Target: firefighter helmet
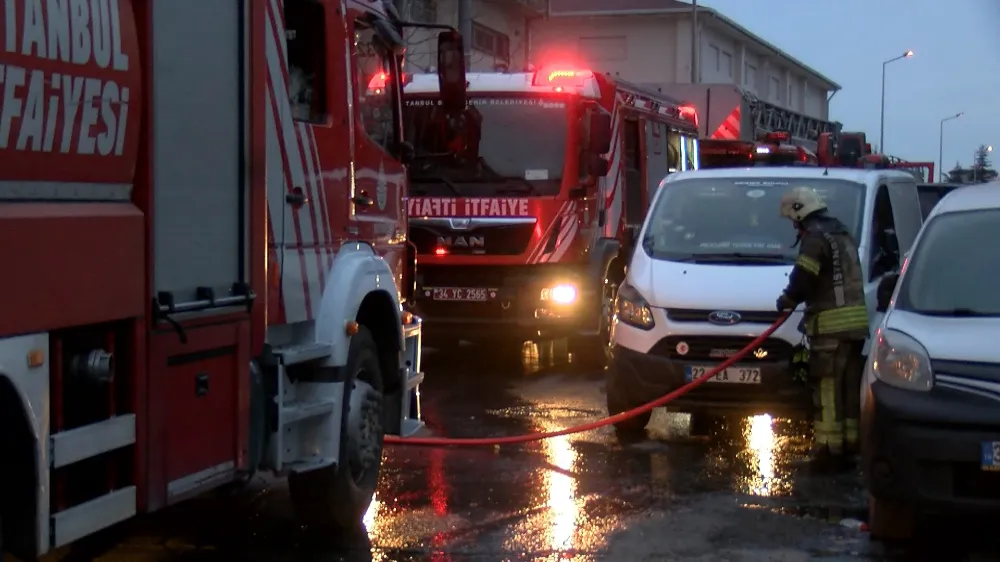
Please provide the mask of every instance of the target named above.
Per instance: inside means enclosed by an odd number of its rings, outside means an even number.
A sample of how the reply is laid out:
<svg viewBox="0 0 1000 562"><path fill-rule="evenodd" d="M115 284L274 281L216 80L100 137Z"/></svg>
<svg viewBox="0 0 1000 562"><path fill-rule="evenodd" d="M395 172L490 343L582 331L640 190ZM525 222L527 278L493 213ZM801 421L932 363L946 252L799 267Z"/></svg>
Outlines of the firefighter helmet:
<svg viewBox="0 0 1000 562"><path fill-rule="evenodd" d="M796 222L800 222L807 216L815 212L826 209L826 205L821 196L814 189L804 186L800 186L792 189L783 195L780 202L780 215Z"/></svg>

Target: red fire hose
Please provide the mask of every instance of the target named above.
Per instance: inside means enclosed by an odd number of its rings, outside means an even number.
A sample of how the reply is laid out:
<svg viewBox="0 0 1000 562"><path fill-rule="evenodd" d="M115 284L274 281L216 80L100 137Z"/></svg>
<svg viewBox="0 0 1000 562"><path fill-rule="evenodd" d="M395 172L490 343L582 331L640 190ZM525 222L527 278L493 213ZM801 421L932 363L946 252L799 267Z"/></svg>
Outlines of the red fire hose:
<svg viewBox="0 0 1000 562"><path fill-rule="evenodd" d="M709 379L738 361L760 345L787 320L789 313L785 312L772 325L745 347L711 370L683 386L655 400L630 410L591 422L554 431L540 432L514 436L474 438L403 438L396 436L385 436L384 444L435 447L460 447L489 446L524 443L589 431L624 421L662 406L698 387Z"/></svg>

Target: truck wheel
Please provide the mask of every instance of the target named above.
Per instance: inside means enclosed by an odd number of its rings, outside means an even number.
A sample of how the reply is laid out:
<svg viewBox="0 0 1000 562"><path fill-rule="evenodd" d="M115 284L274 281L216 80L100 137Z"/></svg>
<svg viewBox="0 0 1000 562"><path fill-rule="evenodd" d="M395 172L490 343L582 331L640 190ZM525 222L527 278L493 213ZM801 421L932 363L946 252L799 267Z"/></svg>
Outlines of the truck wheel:
<svg viewBox="0 0 1000 562"><path fill-rule="evenodd" d="M877 499L869 493L868 500L868 516L869 535L872 540L906 541L914 535L915 515L911 509L905 506Z"/></svg>
<svg viewBox="0 0 1000 562"><path fill-rule="evenodd" d="M699 436L703 437L712 435L715 423L717 417L707 413L691 413L689 423L689 436Z"/></svg>
<svg viewBox="0 0 1000 562"><path fill-rule="evenodd" d="M359 529L363 517L371 503L377 486L382 459L385 415L383 392L383 381L376 343L370 331L362 325L351 339L347 362L344 401L345 406L340 424L340 454L337 464L321 469L289 475L289 485L291 497L296 513L308 525L317 528L352 531Z"/></svg>
<svg viewBox="0 0 1000 562"><path fill-rule="evenodd" d="M601 299L600 322L597 336L568 338L569 350L573 357L574 363L602 370L607 366L608 350L610 343L610 329L614 312L613 308L618 286L618 282L612 279L606 274L604 282L603 294Z"/></svg>
<svg viewBox="0 0 1000 562"><path fill-rule="evenodd" d="M621 443L640 441L645 437L645 429L651 418L653 412L649 411L621 422L614 424L616 435ZM609 415L616 415L638 406L629 401L626 394L614 375L613 370L609 370L609 374L607 386L607 406Z"/></svg>

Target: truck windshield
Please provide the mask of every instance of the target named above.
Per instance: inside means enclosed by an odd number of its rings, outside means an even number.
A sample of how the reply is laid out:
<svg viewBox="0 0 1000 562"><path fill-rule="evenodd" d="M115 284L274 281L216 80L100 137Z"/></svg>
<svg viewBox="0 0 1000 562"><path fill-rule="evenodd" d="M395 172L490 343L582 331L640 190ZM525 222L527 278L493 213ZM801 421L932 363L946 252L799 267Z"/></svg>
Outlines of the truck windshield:
<svg viewBox="0 0 1000 562"><path fill-rule="evenodd" d="M896 308L922 314L953 317L1000 316L1000 294L995 285L997 277L1000 273L1000 245L991 242L1000 237L1000 209L983 209L971 211L940 214L925 225L924 231L908 265L897 300ZM970 251L970 243L975 244L975 251Z"/></svg>
<svg viewBox="0 0 1000 562"><path fill-rule="evenodd" d="M642 245L647 254L656 259L683 261L702 258L766 258L772 263L790 263L798 253L794 247L796 233L791 222L779 215L779 202L785 192L797 186L813 187L825 200L830 215L842 221L857 240L860 236L861 218L865 189L863 185L845 180L807 178L759 178L728 177L724 178L694 178L665 183L649 214L643 236Z"/></svg>
<svg viewBox="0 0 1000 562"><path fill-rule="evenodd" d="M411 189L415 195L487 196L498 195L556 195L560 190L569 132L569 115L566 101L534 97L471 97L466 112L449 124L437 101L432 99L406 99L404 103L404 123L407 139L415 148L415 157L410 169Z"/></svg>

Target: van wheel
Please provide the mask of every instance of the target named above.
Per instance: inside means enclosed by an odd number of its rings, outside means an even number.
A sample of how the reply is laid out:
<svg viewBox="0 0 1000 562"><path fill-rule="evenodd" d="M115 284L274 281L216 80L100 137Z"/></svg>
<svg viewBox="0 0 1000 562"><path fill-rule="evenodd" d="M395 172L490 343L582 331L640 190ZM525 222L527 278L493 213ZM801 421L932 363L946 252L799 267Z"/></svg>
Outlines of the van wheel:
<svg viewBox="0 0 1000 562"><path fill-rule="evenodd" d="M915 516L914 512L906 506L878 499L869 493L868 500L868 523L870 536L872 540L904 541L909 539L914 535Z"/></svg>
<svg viewBox="0 0 1000 562"><path fill-rule="evenodd" d="M649 411L621 422L614 424L616 435L620 442L627 443L643 439L645 435L645 429L651 418L653 412ZM612 416L630 410L638 405L634 404L628 400L627 395L616 380L612 367L609 371L607 387L607 403L608 413Z"/></svg>
<svg viewBox="0 0 1000 562"><path fill-rule="evenodd" d="M347 362L344 401L345 406L340 423L340 454L337 464L320 469L289 475L289 485L292 502L298 516L309 526L334 530L359 531L362 519L371 504L378 482L382 459L385 415L382 376L376 343L370 331L363 325L351 339Z"/></svg>

